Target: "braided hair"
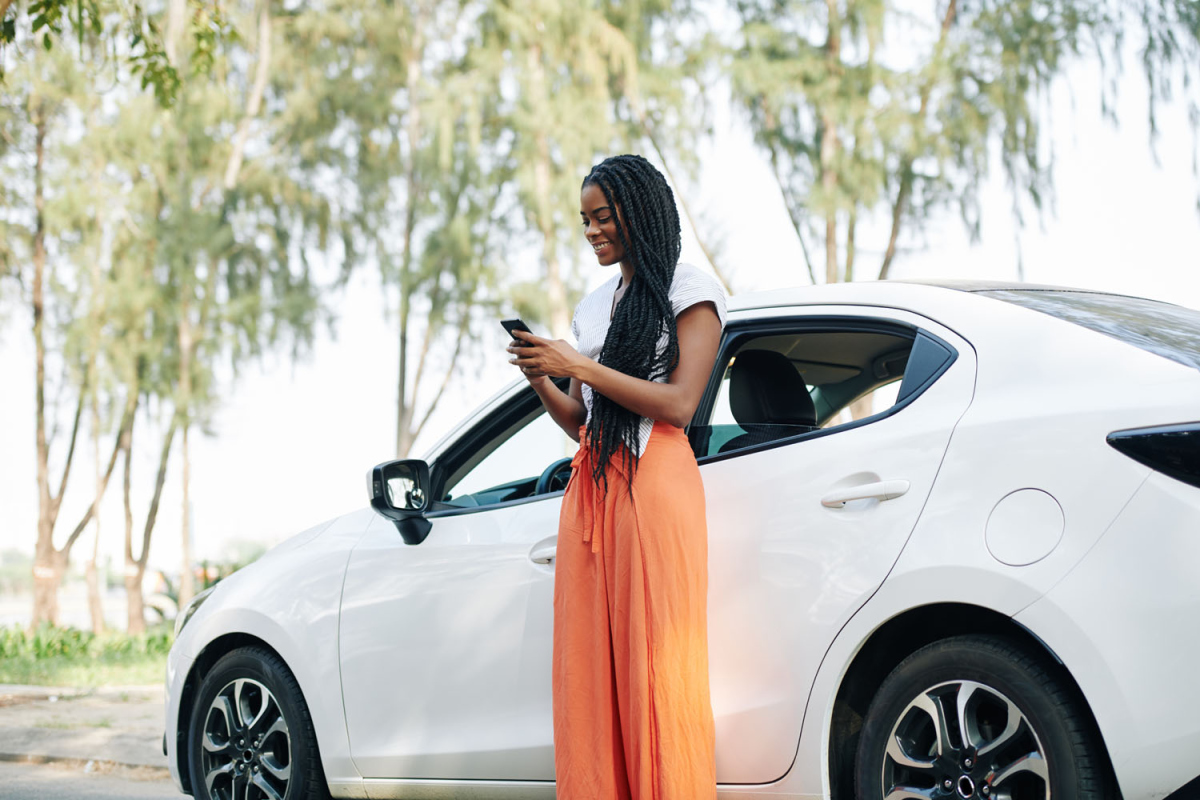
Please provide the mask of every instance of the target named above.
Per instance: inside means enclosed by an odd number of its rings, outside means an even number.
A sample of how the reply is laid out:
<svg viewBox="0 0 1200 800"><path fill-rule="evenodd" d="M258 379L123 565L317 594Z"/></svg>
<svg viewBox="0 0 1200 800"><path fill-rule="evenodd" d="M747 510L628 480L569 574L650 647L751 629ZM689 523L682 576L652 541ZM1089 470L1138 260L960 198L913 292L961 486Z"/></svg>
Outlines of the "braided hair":
<svg viewBox="0 0 1200 800"><path fill-rule="evenodd" d="M681 251L681 228L673 193L662 174L641 155L621 155L608 158L591 169L581 186L598 185L612 209L619 241L635 267L634 275L615 311L599 357L599 363L633 377L650 381L670 375L679 362L679 349L676 321L668 294ZM608 491L607 463L618 451L631 481L638 462L637 445L641 417L599 393L594 391L590 418L587 425L588 444L593 461L593 480ZM665 334L667 347L660 351L657 344Z"/></svg>

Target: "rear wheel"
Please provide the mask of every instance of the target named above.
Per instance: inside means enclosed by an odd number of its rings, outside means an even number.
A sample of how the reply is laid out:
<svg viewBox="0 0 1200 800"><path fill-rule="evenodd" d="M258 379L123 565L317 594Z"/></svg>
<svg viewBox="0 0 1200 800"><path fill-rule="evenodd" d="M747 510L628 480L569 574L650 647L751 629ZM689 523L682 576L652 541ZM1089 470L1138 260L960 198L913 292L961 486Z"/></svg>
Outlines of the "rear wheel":
<svg viewBox="0 0 1200 800"><path fill-rule="evenodd" d="M188 740L189 769L195 800L325 800L329 797L321 766L311 718L294 676L277 656L263 648L246 648L230 652L217 661L201 683L192 712Z"/></svg>
<svg viewBox="0 0 1200 800"><path fill-rule="evenodd" d="M1016 644L996 636L962 636L927 645L903 661L882 684L865 717L854 769L857 800L952 800L1049 800L1053 798L1104 800L1112 795L1106 784L1103 755L1089 718L1081 713L1064 677Z"/></svg>

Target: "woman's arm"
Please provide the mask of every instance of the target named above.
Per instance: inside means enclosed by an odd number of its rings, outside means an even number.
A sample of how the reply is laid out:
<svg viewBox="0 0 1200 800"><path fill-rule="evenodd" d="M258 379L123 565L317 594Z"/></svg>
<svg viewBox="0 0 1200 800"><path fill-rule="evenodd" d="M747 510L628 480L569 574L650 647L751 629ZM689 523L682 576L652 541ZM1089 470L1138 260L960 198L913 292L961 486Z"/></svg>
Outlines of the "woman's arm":
<svg viewBox="0 0 1200 800"><path fill-rule="evenodd" d="M543 374L571 376L573 388L576 381L584 383L635 414L682 427L690 422L712 371L720 339L721 325L713 303L701 302L686 309L676 317L679 346L679 363L664 384L632 377L586 358L562 340L549 340L517 330L513 335L533 346L509 349L517 357L511 361L526 370Z"/></svg>

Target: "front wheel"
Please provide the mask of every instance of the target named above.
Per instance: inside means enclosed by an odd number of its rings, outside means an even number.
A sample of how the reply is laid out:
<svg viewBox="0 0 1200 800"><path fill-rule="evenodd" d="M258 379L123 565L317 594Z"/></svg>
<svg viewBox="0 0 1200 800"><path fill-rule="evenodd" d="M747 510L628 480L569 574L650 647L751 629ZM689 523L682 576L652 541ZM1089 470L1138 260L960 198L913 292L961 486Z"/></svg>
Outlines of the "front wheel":
<svg viewBox="0 0 1200 800"><path fill-rule="evenodd" d="M1090 720L1079 710L1065 679L1018 645L996 636L962 636L935 642L910 655L884 680L865 718L854 767L857 800L1047 800L1067 797L1076 800L1104 800L1111 795L1106 786L1103 756Z"/></svg>
<svg viewBox="0 0 1200 800"><path fill-rule="evenodd" d="M329 797L322 770L311 718L296 679L277 656L263 648L244 648L228 653L216 662L199 686L189 725L188 747L189 769L195 800L325 800Z"/></svg>

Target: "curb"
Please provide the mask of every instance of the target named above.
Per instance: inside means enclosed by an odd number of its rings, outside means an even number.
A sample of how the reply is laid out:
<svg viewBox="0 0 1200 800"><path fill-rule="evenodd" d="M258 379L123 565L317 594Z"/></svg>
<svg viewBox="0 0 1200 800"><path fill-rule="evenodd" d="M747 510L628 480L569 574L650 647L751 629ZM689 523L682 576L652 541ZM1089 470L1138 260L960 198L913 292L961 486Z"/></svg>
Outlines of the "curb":
<svg viewBox="0 0 1200 800"><path fill-rule="evenodd" d="M109 760L29 754L21 754L0 752L0 762L39 765L56 765L77 768L85 772L94 772L135 771L146 780L170 779L169 768L127 763Z"/></svg>

